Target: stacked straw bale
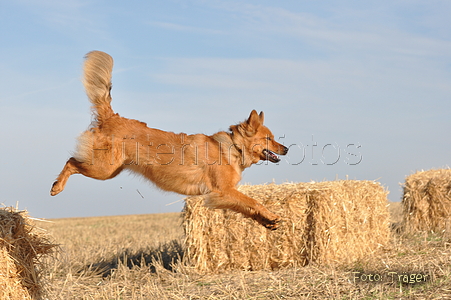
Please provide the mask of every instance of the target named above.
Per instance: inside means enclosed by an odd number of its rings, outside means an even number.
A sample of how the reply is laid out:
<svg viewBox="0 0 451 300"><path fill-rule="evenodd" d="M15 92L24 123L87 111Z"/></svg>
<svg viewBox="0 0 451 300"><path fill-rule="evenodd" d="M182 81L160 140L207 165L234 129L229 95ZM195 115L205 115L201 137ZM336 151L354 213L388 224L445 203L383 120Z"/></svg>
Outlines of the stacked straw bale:
<svg viewBox="0 0 451 300"><path fill-rule="evenodd" d="M18 211L13 208L0 208L0 299L20 300L29 299L41 299L43 294L42 284L40 276L39 259L42 255L51 253L52 249L55 245L49 242L44 233L40 232L32 225L30 220L25 211Z"/></svg>
<svg viewBox="0 0 451 300"><path fill-rule="evenodd" d="M446 232L450 232L451 228L451 169L439 169L435 170L420 171L411 175L406 178L403 190L404 190L402 202L403 210L403 227L406 232L413 233L420 231Z"/></svg>
<svg viewBox="0 0 451 300"><path fill-rule="evenodd" d="M372 254L389 241L389 215L387 205L387 192L379 183L372 181L357 181L348 180L316 183L294 183L259 185L254 186L244 185L239 187L240 191L260 202L273 212L281 216L283 221L277 231L270 231L253 221L229 210L212 210L203 206L204 196L187 197L185 206L183 227L185 231L185 258L194 269L201 272L215 272L233 269L258 270L264 269L269 270L287 266L303 266L311 262L322 264L350 263Z"/></svg>

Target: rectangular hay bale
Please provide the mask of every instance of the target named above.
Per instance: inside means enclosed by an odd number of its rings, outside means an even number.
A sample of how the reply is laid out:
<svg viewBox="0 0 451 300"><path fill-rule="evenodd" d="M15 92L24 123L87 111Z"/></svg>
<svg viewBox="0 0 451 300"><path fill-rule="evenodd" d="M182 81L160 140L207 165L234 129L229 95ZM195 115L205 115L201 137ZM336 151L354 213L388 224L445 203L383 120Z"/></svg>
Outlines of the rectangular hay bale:
<svg viewBox="0 0 451 300"><path fill-rule="evenodd" d="M433 169L426 171L419 171L406 177L403 189L403 196L402 200L403 214L402 228L409 233L414 233L420 231L426 231L441 232L445 231L450 232L451 228L451 169Z"/></svg>
<svg viewBox="0 0 451 300"><path fill-rule="evenodd" d="M45 235L34 227L25 211L18 211L13 208L8 207L6 208L0 208L0 299L16 300L41 299L43 295L43 288L40 276L42 269L39 268L39 260L42 255L49 254L56 245L49 242Z"/></svg>
<svg viewBox="0 0 451 300"><path fill-rule="evenodd" d="M271 211L282 217L282 223L276 231L269 231L254 221L232 211L207 209L203 204L204 196L187 197L184 211L185 249L184 256L192 267L201 272L214 272L232 269L259 270L264 269L269 270L287 266L303 266L311 262L326 264L352 262L372 254L389 241L389 220L387 192L379 183L372 181L361 181L345 180L338 181L311 183L294 183L258 185L243 185L239 187L240 191L260 202Z"/></svg>

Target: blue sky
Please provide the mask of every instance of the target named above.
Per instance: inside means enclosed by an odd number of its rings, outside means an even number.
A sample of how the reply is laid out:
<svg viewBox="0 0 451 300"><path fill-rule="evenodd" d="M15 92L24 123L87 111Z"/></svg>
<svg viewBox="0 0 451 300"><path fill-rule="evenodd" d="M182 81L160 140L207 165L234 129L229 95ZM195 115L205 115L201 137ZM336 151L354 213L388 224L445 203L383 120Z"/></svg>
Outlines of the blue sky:
<svg viewBox="0 0 451 300"><path fill-rule="evenodd" d="M51 185L74 149L76 138L91 123L90 107L81 83L83 56L91 50L102 50L112 55L115 61L113 76L113 109L123 116L138 119L153 127L176 132L211 134L245 119L252 109L265 112L265 122L279 140L290 147L290 153L277 165L262 164L245 170L242 183L299 182L341 179L378 180L390 191L389 200L400 201L402 183L406 176L417 170L450 166L451 58L451 1L232 1L220 0L198 1L41 1L0 1L0 128L1 149L0 154L0 203L27 208L33 217L48 218L169 212L182 210L183 196L159 191L141 178L125 173L109 181L98 181L78 175L71 176L65 191L55 197L48 195Z"/></svg>

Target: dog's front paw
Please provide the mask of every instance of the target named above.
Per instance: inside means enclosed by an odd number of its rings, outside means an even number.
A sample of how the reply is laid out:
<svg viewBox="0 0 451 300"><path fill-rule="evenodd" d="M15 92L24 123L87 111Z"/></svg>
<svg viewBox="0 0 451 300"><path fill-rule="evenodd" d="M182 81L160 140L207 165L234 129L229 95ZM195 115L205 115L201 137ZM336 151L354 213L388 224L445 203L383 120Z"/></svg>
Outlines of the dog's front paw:
<svg viewBox="0 0 451 300"><path fill-rule="evenodd" d="M275 230L278 229L281 219L280 217L276 215L275 218L271 219L264 218L260 220L257 220L258 222L266 228L271 230Z"/></svg>

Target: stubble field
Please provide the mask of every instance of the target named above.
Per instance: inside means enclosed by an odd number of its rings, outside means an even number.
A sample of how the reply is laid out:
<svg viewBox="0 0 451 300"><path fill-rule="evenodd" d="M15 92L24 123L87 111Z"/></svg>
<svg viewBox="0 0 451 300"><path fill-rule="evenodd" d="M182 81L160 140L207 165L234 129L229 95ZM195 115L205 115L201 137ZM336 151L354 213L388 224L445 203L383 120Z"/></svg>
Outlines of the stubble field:
<svg viewBox="0 0 451 300"><path fill-rule="evenodd" d="M401 219L401 203L391 203L389 208L392 220L393 233L390 245L378 255L368 257L351 265L338 265L332 266L312 265L268 271L236 271L220 274L198 274L183 263L183 236L181 213L85 218L57 219L46 222L36 222L38 227L46 229L54 241L60 245L55 258L45 258L44 280L49 299L451 299L451 238L442 234L422 234L406 236L399 233L396 225Z"/></svg>

